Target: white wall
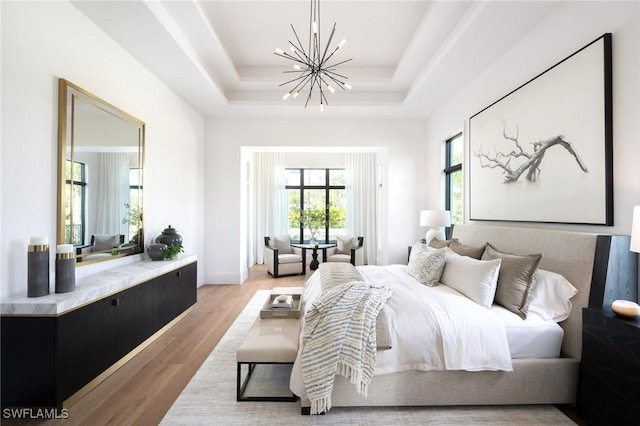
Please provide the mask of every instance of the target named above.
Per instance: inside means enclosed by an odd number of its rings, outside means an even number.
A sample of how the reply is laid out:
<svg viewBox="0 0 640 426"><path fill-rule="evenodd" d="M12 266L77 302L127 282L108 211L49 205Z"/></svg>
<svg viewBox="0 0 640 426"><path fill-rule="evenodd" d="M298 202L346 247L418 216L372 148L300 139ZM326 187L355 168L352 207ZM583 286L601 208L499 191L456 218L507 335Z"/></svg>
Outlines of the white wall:
<svg viewBox="0 0 640 426"><path fill-rule="evenodd" d="M55 252L56 236L57 79L65 78L146 122L145 192L144 197L145 238L147 245L170 223L183 235L186 251L202 256L204 244L203 227L204 119L68 2L51 2L0 2L2 23L2 105L1 202L2 210L0 247L1 271L0 296L4 297L26 291L27 245L30 236L47 236ZM202 262L199 266L199 283L202 283ZM54 275L52 259L51 280Z"/></svg>
<svg viewBox="0 0 640 426"><path fill-rule="evenodd" d="M382 231L385 235L386 263L406 262L407 246L421 235L416 232L419 210L427 207L419 196L420 176L426 163L424 136L426 130L423 120L316 120L312 118L306 120L248 119L213 119L207 121L205 154L207 167L205 172L206 202L205 208L206 224L206 240L211 242L205 248L205 282L216 284L236 284L241 282L246 274L246 216L242 209L242 174L246 169L241 163L241 147L334 147L339 150L345 147L365 147L378 148L387 152L386 173L388 201L384 213L388 226ZM325 155L318 153L309 155Z"/></svg>
<svg viewBox="0 0 640 426"><path fill-rule="evenodd" d="M429 118L427 137L429 162L424 175L425 187L432 189L440 188L440 151L444 140L464 128L471 116L605 33L611 31L613 42L614 210L614 227L557 224L553 225L526 223L522 226L553 228L612 234L629 234L631 229L632 206L640 204L640 168L637 163L640 158L640 6L638 2L608 2L567 2L557 7L551 15L456 96ZM441 193L431 195L442 198ZM469 218L467 209L464 216Z"/></svg>

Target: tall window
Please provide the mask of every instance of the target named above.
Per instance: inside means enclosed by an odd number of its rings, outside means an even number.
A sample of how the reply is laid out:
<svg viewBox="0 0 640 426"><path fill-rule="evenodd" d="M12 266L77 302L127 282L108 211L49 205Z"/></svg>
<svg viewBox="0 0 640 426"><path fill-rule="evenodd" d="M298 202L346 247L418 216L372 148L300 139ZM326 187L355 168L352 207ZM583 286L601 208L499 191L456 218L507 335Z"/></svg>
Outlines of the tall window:
<svg viewBox="0 0 640 426"><path fill-rule="evenodd" d="M129 171L129 202L124 204L127 211L126 216L123 220L123 223L127 223L129 226L128 234L130 238L137 234L141 225L142 215L142 201L141 197L142 181L142 169L138 168L131 168Z"/></svg>
<svg viewBox="0 0 640 426"><path fill-rule="evenodd" d="M464 141L461 133L459 133L445 141L445 147L446 151L445 158L445 209L451 211L451 220L453 224L457 224L462 223L463 213L463 175L462 166L464 150Z"/></svg>
<svg viewBox="0 0 640 426"><path fill-rule="evenodd" d="M85 210L86 184L86 165L83 163L67 160L65 171L65 188L66 194L65 201L67 204L65 207L65 241L73 244L77 246L84 244L85 224L85 220L86 214Z"/></svg>
<svg viewBox="0 0 640 426"><path fill-rule="evenodd" d="M345 169L316 169L299 168L295 169L286 169L288 199L289 233L293 242L307 242L314 238L319 242L335 242L337 235L343 235L345 231Z"/></svg>

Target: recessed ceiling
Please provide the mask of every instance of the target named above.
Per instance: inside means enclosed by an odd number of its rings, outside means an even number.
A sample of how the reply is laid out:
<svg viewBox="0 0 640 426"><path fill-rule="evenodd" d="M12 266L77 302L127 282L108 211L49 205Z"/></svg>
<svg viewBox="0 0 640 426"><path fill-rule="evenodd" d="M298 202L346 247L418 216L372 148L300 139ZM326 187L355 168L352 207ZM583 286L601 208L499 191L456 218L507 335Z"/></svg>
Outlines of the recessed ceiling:
<svg viewBox="0 0 640 426"><path fill-rule="evenodd" d="M345 37L347 43L336 55L338 60L353 59L339 68L340 73L348 77L353 90L327 94L328 106L323 114L329 116L424 117L456 93L493 61L516 43L554 8L559 2L505 1L476 2L472 1L322 0L320 16L321 44L325 45L334 22L336 26L332 49ZM292 24L303 44L308 43L310 0L260 1L192 1L132 1L74 1L75 6L86 15L160 79L206 117L237 115L283 116L319 116L319 100L314 97L307 108L303 107L306 96L283 101L282 96L290 87L278 86L291 78L282 72L291 69L291 62L274 54L275 47L287 49L290 41L295 41Z"/></svg>

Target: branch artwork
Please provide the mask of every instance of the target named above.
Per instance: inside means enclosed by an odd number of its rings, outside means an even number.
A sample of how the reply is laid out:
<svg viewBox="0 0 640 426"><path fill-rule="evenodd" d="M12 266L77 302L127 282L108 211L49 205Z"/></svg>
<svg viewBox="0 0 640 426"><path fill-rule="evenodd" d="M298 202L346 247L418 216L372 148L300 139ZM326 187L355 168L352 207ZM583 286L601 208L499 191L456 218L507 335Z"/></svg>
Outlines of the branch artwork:
<svg viewBox="0 0 640 426"><path fill-rule="evenodd" d="M493 156L483 151L482 146L478 152L474 152L474 156L479 159L482 168L501 169L505 176L504 183L512 183L518 181L522 174L526 172L526 181L535 182L538 178L541 172L540 166L548 149L554 146L558 145L565 148L575 159L578 165L583 172L588 173L588 169L576 151L571 143L565 140L564 136L558 135L543 141L532 142L533 154L524 150L518 139L519 129L517 125L515 135L508 135L505 126L503 126L503 136L505 140L515 143L515 148L510 152L506 153L495 151ZM512 160L519 158L526 158L526 162L515 168L510 164Z"/></svg>

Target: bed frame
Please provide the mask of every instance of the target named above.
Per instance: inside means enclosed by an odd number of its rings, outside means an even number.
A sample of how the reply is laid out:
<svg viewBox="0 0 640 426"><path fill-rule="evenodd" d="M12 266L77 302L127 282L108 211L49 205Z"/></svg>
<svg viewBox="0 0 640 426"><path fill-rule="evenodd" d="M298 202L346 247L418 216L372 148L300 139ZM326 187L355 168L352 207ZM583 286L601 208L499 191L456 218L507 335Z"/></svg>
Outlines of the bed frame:
<svg viewBox="0 0 640 426"><path fill-rule="evenodd" d="M336 378L332 395L332 407L349 406L411 406L466 405L541 404L574 404L576 399L582 344L582 308L601 306L616 296L617 289L606 285L606 279L620 262L620 258L629 258L628 237L527 228L469 224L455 226L453 236L463 244L471 246L480 246L488 241L499 250L519 254L544 253L540 268L563 274L578 290L578 294L572 299L573 308L569 318L560 324L565 332L560 359L513 359L513 372L482 371L478 372L456 371L412 371L386 375L375 376L369 385L367 398L357 394L348 380L340 376ZM308 414L310 404L307 399L301 399L302 414Z"/></svg>

